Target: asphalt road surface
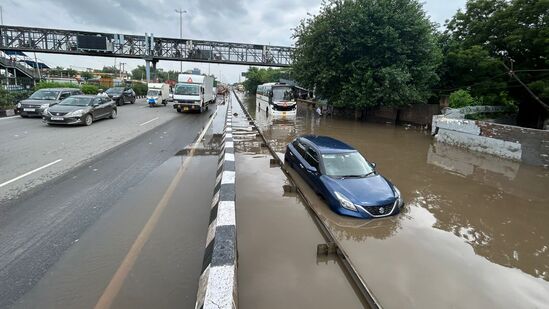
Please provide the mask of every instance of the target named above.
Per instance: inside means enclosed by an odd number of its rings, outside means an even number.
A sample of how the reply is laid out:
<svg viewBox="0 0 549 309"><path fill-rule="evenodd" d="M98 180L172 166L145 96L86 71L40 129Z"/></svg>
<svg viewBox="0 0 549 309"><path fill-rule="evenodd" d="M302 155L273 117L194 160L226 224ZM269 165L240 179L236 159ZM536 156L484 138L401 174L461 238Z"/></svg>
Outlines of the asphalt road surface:
<svg viewBox="0 0 549 309"><path fill-rule="evenodd" d="M185 307L193 304L206 234L209 210L215 177L217 157L206 151L207 155L188 157L186 151L212 117L216 106L203 114L179 114L170 107L149 109L142 103L120 107L118 119L98 121L89 127L48 127L38 119L0 119L1 163L0 184L57 160L63 160L1 187L0 196L5 197L0 206L0 307L20 306L26 308L93 307L106 289L114 274L130 253L149 220L166 197L165 209L149 236L127 278L111 300L116 307ZM220 128L216 116L204 140L213 140L215 128ZM177 174L181 174L172 194L167 193ZM224 113L225 105L220 105L217 115Z"/></svg>

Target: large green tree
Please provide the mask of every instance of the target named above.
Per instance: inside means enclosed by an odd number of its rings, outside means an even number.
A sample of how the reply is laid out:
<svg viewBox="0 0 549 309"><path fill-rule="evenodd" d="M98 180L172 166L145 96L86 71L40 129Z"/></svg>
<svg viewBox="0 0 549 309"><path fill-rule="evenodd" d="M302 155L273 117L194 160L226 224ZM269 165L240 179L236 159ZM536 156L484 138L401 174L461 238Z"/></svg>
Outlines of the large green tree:
<svg viewBox="0 0 549 309"><path fill-rule="evenodd" d="M415 0L331 0L323 4L319 14L303 20L295 30L294 36L296 40L293 67L294 76L302 86L316 90L316 94L326 98L330 102L337 106L359 108L377 106L398 106L426 102L431 95L431 88L438 80L436 71L441 61L441 52L436 42L434 26L429 20L421 4Z"/></svg>
<svg viewBox="0 0 549 309"><path fill-rule="evenodd" d="M444 63L441 69L441 89L468 88L473 95L481 99L484 104L498 104L506 101L509 96L516 102L520 103L521 110L541 114L548 109L530 94L525 86L520 84L517 79L508 74L511 67L518 78L543 101L549 101L549 24L549 0L469 0L464 11L459 11L447 24L447 30L441 37L440 43L444 52ZM540 122L539 118L533 125Z"/></svg>

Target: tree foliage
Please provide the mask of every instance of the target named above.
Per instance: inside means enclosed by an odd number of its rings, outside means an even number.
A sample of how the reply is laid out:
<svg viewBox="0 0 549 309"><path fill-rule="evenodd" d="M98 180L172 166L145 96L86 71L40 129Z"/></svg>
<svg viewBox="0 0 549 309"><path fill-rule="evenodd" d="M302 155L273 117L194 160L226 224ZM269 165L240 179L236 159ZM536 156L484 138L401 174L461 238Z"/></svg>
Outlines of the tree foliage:
<svg viewBox="0 0 549 309"><path fill-rule="evenodd" d="M266 69L254 67L250 67L246 73L245 72L246 79L243 83L246 90L252 94L256 94L257 86L269 82L276 82L282 79L289 79L290 74L288 69L278 69L268 68Z"/></svg>
<svg viewBox="0 0 549 309"><path fill-rule="evenodd" d="M549 68L549 0L468 0L465 11L458 11L447 24L447 30L441 37L440 41L444 55L444 62L441 68L441 89L452 90L460 88L468 88L473 96L479 97L484 104L494 105L510 103L508 101L532 100L531 96L525 95L525 89L514 79L508 76L508 71L504 64L510 66L513 60L515 73L541 98L549 101L549 73L543 70Z"/></svg>
<svg viewBox="0 0 549 309"><path fill-rule="evenodd" d="M475 100L468 91L464 90L460 90L453 92L449 97L449 106L452 108L460 108L473 105L477 105L476 104Z"/></svg>
<svg viewBox="0 0 549 309"><path fill-rule="evenodd" d="M357 0L353 1L331 0L323 4L319 14L301 21L294 34L296 40L293 67L294 76L302 86L316 90L316 94L325 98L336 106L358 108L383 105L396 106L426 102L431 95L431 88L438 80L436 70L441 61L441 55L434 33L434 26L426 16L421 4L415 0Z"/></svg>

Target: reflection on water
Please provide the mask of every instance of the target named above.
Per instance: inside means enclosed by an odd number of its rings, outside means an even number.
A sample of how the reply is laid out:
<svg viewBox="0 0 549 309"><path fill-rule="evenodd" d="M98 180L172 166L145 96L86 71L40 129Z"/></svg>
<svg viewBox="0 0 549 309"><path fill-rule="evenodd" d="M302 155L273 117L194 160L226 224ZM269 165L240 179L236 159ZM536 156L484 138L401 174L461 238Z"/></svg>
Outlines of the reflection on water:
<svg viewBox="0 0 549 309"><path fill-rule="evenodd" d="M417 129L367 123L316 116L312 110L300 104L296 119L271 119L262 113L256 113L254 98L247 98L244 102L267 139L277 152L284 152L287 144L298 135L307 134L330 135L353 145L371 161L376 162L380 172L398 186L408 203L405 211L397 217L368 221L339 217L324 206L317 207L330 230L347 246L348 251L360 257L359 265L369 274L368 282L376 282L376 274L380 273L378 286L383 286L389 273L399 277L411 275L421 276L417 269L437 273L431 275L459 287L459 292L438 298L410 297L409 302L426 305L455 305L450 298L463 293L473 305L514 304L519 303L526 308L549 302L549 170L534 167L433 142L428 132ZM431 294L438 283L423 278L419 284L399 282L401 293ZM399 267L383 274L371 262L376 261L382 264L389 254L403 254L415 257L398 259ZM511 280L504 284L490 281L495 280ZM479 294L471 298L470 293ZM316 200L312 193L310 199Z"/></svg>

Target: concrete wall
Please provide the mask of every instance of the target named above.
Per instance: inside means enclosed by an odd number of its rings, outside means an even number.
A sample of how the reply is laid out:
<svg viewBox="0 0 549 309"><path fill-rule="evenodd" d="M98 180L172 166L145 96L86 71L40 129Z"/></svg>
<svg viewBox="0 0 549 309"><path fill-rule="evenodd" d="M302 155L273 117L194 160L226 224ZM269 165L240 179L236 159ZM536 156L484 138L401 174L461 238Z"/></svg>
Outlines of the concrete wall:
<svg viewBox="0 0 549 309"><path fill-rule="evenodd" d="M465 148L476 151L490 154L509 159L523 162L534 165L545 166L549 166L549 131L539 130L506 125L469 120L448 118L443 115L433 116L432 128L432 132L435 136L436 141Z"/></svg>

